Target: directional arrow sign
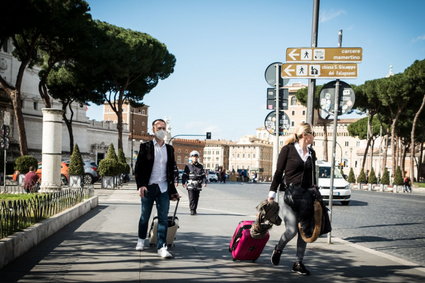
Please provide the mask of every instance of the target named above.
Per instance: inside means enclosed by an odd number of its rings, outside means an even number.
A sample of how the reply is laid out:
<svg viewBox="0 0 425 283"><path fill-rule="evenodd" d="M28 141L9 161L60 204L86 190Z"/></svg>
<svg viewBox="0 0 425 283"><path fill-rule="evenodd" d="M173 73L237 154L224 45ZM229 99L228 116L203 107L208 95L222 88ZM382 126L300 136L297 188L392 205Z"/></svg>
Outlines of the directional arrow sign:
<svg viewBox="0 0 425 283"><path fill-rule="evenodd" d="M358 62L362 61L362 48L358 47L327 48L300 47L301 48L287 48L286 53L286 61L289 62Z"/></svg>
<svg viewBox="0 0 425 283"><path fill-rule="evenodd" d="M358 65L354 63L291 63L282 64L282 78L357 78L358 74Z"/></svg>

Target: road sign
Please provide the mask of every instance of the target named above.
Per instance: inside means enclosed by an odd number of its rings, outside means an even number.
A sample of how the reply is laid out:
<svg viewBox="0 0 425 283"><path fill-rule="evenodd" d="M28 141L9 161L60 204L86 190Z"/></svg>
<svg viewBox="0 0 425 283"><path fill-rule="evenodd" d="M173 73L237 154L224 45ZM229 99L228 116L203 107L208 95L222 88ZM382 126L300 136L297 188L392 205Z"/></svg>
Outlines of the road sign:
<svg viewBox="0 0 425 283"><path fill-rule="evenodd" d="M271 111L266 117L264 123L265 128L270 134L275 135L276 135L276 130L275 132L276 124L276 111ZM283 135L285 130L286 132L290 127L290 120L288 116L284 111L280 111L279 128L279 135Z"/></svg>
<svg viewBox="0 0 425 283"><path fill-rule="evenodd" d="M331 81L323 86L320 92L320 106L322 111L321 114L322 118L327 119L331 113L332 116L334 113L335 89L336 81ZM354 105L355 99L355 95L354 91L348 83L340 81L339 92L339 102L338 115L344 114L350 111Z"/></svg>
<svg viewBox="0 0 425 283"><path fill-rule="evenodd" d="M286 48L286 61L289 62L358 62L362 61L362 48L358 47L350 47L320 48L304 47L299 48Z"/></svg>
<svg viewBox="0 0 425 283"><path fill-rule="evenodd" d="M267 88L267 96L266 109L269 110L275 110L276 104L276 97L275 92L277 91L273 88ZM279 109L282 110L287 110L288 108L288 100L289 90L283 88L279 90Z"/></svg>
<svg viewBox="0 0 425 283"><path fill-rule="evenodd" d="M354 63L290 63L286 63L282 65L282 77L285 78L357 78L358 74L358 65Z"/></svg>
<svg viewBox="0 0 425 283"><path fill-rule="evenodd" d="M282 62L274 62L267 67L265 71L265 79L268 84L273 87L276 85L276 69L275 65L278 65L279 67L279 72L280 74ZM279 85L282 86L287 84L288 82L288 80L283 80L279 75Z"/></svg>

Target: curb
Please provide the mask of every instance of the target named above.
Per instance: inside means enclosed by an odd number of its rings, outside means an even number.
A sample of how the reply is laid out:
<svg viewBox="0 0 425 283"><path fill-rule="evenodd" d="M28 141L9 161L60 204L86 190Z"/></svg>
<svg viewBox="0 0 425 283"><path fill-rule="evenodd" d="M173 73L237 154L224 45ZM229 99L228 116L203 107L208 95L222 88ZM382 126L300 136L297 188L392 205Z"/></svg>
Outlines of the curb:
<svg viewBox="0 0 425 283"><path fill-rule="evenodd" d="M0 269L7 265L10 262L14 260L62 228L79 217L85 214L98 205L98 196L93 196L85 201L51 217L33 225L25 229L22 232L18 232L0 240Z"/></svg>

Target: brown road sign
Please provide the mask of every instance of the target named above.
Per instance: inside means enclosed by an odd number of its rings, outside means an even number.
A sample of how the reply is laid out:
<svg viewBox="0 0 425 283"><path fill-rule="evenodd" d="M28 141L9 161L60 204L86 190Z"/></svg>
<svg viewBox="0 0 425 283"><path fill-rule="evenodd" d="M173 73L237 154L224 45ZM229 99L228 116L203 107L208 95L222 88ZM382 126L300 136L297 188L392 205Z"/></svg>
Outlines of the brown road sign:
<svg viewBox="0 0 425 283"><path fill-rule="evenodd" d="M362 61L362 48L358 47L326 48L299 47L301 48L286 48L286 61L289 62L347 62L358 62Z"/></svg>
<svg viewBox="0 0 425 283"><path fill-rule="evenodd" d="M286 63L282 65L282 72L281 74L282 78L357 78L358 74L358 65L354 63Z"/></svg>

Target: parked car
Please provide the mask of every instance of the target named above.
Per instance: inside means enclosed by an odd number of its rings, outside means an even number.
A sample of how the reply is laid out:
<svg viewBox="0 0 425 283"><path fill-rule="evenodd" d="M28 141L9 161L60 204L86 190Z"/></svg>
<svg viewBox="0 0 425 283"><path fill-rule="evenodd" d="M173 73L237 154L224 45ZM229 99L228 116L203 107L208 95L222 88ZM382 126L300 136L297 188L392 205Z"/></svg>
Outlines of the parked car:
<svg viewBox="0 0 425 283"><path fill-rule="evenodd" d="M83 181L85 185L90 184L92 184L98 180L99 180L99 175L97 171L98 167L96 163L91 161L84 161L84 172Z"/></svg>
<svg viewBox="0 0 425 283"><path fill-rule="evenodd" d="M64 185L68 185L69 183L69 168L68 163L64 162L61 162L61 171L60 169L61 177L61 184ZM40 162L39 161L38 166L36 173L40 178L41 180L42 178L42 163Z"/></svg>
<svg viewBox="0 0 425 283"><path fill-rule="evenodd" d="M351 189L350 184L346 181L338 167L335 167L334 172L334 177L333 201L340 201L342 205L348 205L351 199ZM331 165L329 162L321 161L316 161L316 171L319 189L322 196L325 202L329 202L330 190Z"/></svg>
<svg viewBox="0 0 425 283"><path fill-rule="evenodd" d="M84 165L84 169L83 182L85 185L92 184L98 180L99 180L99 175L97 171L98 167L96 163L91 161L86 161L88 160L84 161L83 160ZM69 166L70 161L68 160L64 162Z"/></svg>
<svg viewBox="0 0 425 283"><path fill-rule="evenodd" d="M218 177L216 173L212 171L209 171L207 176L207 180L210 182L218 182Z"/></svg>

